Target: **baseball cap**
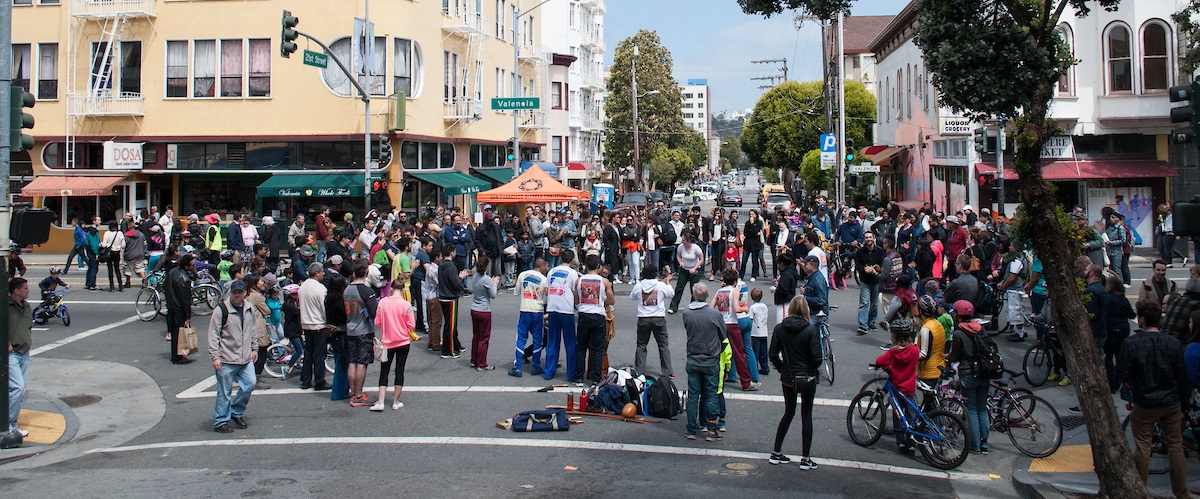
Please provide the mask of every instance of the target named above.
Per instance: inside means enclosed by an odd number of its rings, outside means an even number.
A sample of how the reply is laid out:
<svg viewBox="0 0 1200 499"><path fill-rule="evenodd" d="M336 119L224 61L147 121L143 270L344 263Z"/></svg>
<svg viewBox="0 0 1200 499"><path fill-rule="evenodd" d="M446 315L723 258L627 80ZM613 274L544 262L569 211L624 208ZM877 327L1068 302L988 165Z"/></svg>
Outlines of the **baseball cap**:
<svg viewBox="0 0 1200 499"><path fill-rule="evenodd" d="M963 317L973 317L974 313L974 307L971 302L964 300L958 300L953 305L953 309L956 316Z"/></svg>
<svg viewBox="0 0 1200 499"><path fill-rule="evenodd" d="M333 255L333 256L329 258L330 263L334 265L339 265L343 263L343 258L339 255Z"/></svg>
<svg viewBox="0 0 1200 499"><path fill-rule="evenodd" d="M486 204L481 208L484 210L492 210L493 208L491 204Z"/></svg>
<svg viewBox="0 0 1200 499"><path fill-rule="evenodd" d="M247 289L245 281L241 280L235 280L231 282L230 288L230 292L236 292L240 291L245 293Z"/></svg>
<svg viewBox="0 0 1200 499"><path fill-rule="evenodd" d="M973 211L973 210L972 206L968 204L963 207L963 211Z"/></svg>

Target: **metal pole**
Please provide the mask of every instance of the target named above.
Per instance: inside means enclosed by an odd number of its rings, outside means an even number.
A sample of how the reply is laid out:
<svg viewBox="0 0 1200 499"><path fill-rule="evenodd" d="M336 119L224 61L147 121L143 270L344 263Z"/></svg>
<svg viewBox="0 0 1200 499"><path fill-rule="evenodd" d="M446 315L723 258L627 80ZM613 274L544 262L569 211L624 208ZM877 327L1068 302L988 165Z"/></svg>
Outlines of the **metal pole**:
<svg viewBox="0 0 1200 499"><path fill-rule="evenodd" d="M843 13L839 11L837 19L838 53L836 77L838 88L838 134L837 132L839 154L837 159L838 171L838 195L839 203L846 203L845 181L846 159L845 114L844 69L843 64L844 57L843 18Z"/></svg>
<svg viewBox="0 0 1200 499"><path fill-rule="evenodd" d="M518 94L519 48L518 41L519 32L518 23L521 13L514 9L512 20L513 67L512 80L512 87L510 91L510 96L516 98ZM519 110L513 109L513 130L514 152L513 169L514 167L514 178L520 173L521 151L519 125Z"/></svg>
<svg viewBox="0 0 1200 499"><path fill-rule="evenodd" d="M0 185L0 253L0 289L5 295L3 299L5 306L0 307L0 342L9 346L8 316L11 308L7 305L8 272L7 267L10 246L9 234L10 214L9 192L10 186L10 134L11 118L10 113L0 112ZM11 36L12 2L0 2L0 91L10 92L11 84L11 67L12 57ZM0 407L8 408L9 364L9 355L0 355ZM21 441L19 434L10 430L6 412L4 424L0 432L3 437L3 443L0 448L17 447Z"/></svg>
<svg viewBox="0 0 1200 499"><path fill-rule="evenodd" d="M829 48L829 35L828 28L829 26L825 20L821 20L822 47L823 90L825 117L825 133L833 132L832 128L831 83L831 72L830 64L831 54Z"/></svg>
<svg viewBox="0 0 1200 499"><path fill-rule="evenodd" d="M998 198L999 196L997 213L1001 216L1005 216L1005 200L1004 177L1004 162L1003 157L1005 120L1001 117L998 121L997 150L997 168Z"/></svg>
<svg viewBox="0 0 1200 499"><path fill-rule="evenodd" d="M374 54L374 37L372 29L372 38L363 42L369 44L366 48L363 63L363 88L368 91L363 95L364 109L364 214L360 224L364 224L367 216L371 209L371 190L370 186L371 162L371 114L370 96L369 92L373 61L366 60L367 55ZM369 6L370 0L365 0L364 17L364 32L370 23L369 12Z"/></svg>
<svg viewBox="0 0 1200 499"><path fill-rule="evenodd" d="M644 189L643 172L641 166L640 155L639 132L638 99L638 92L636 76L636 59L639 54L639 48L635 44L634 51L634 56L631 60L632 111L633 133L633 170L635 174L635 179L637 183L637 188Z"/></svg>

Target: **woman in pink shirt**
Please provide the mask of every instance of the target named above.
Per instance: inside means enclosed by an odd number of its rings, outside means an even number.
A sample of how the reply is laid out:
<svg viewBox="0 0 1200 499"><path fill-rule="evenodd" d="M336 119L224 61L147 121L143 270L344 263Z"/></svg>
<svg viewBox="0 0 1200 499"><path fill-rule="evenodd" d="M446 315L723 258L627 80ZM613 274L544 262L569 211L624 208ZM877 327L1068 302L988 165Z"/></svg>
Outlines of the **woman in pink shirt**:
<svg viewBox="0 0 1200 499"><path fill-rule="evenodd" d="M383 411L387 385L389 368L395 364L395 381L392 408L397 410L403 407L400 398L404 383L404 370L410 347L410 334L415 324L414 310L410 302L404 299L401 294L405 283L401 280L396 280L391 283L392 291L391 295L379 301L374 324L378 327L379 340L387 351L386 360L382 361L379 379L379 392L376 403L369 409L373 411Z"/></svg>

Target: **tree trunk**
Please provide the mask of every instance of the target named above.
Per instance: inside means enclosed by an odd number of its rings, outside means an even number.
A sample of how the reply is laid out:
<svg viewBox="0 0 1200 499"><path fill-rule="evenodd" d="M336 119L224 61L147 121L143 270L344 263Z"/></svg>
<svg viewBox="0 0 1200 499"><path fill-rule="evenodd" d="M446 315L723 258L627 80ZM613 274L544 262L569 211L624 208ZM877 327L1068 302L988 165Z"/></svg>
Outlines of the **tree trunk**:
<svg viewBox="0 0 1200 499"><path fill-rule="evenodd" d="M1041 105L1027 110L1028 126L1016 132L1033 135L1029 147L1018 147L1016 161L1019 178L1018 183L1025 215L1021 223L1043 265L1048 295L1051 299L1053 317L1082 410L1091 445L1095 470L1099 480L1101 496L1125 499L1150 497L1135 468L1132 453L1120 425L1102 364L1089 325L1088 314L1081 300L1080 290L1073 273L1074 261L1079 254L1078 245L1066 239L1064 228L1056 213L1057 201L1050 185L1042 179L1040 164L1041 149L1048 138L1045 102L1049 101L1051 85L1047 83Z"/></svg>

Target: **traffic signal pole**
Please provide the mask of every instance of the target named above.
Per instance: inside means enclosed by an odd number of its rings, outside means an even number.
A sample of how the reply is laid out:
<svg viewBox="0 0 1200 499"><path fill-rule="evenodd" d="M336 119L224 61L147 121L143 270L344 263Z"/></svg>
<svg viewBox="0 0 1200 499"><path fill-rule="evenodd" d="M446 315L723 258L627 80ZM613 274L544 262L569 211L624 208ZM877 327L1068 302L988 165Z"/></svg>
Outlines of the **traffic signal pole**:
<svg viewBox="0 0 1200 499"><path fill-rule="evenodd" d="M7 267L10 247L9 230L11 215L9 197L11 167L10 160L10 133L0 133L0 289L5 295L2 300L4 304L0 309L0 340L6 347L10 346L8 323L9 308L7 292L9 281ZM0 89L11 89L12 55L11 38L12 2L0 1ZM0 357L0 407L5 408L4 424L0 431L0 448L20 447L23 439L14 427L10 430L7 412L9 401L8 389L9 381L9 356L7 350ZM11 113L0 113L0 130L9 130L13 124L11 120Z"/></svg>
<svg viewBox="0 0 1200 499"><path fill-rule="evenodd" d="M997 158L998 206L997 213L1001 216L1005 216L1005 196L1004 173L1004 162L1005 120L1001 117L998 121L997 148L996 154Z"/></svg>

